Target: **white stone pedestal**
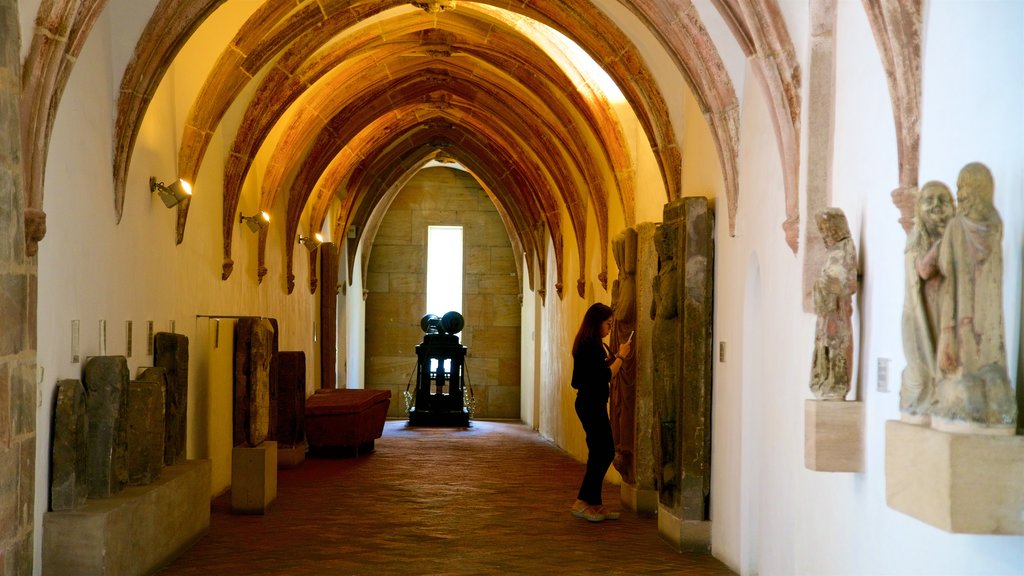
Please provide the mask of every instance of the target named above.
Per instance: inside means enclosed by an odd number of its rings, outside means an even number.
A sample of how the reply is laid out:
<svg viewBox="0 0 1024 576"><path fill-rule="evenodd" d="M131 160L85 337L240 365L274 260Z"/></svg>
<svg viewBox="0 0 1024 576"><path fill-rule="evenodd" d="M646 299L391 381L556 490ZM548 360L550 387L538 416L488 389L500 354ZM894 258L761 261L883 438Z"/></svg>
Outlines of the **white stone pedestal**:
<svg viewBox="0 0 1024 576"><path fill-rule="evenodd" d="M276 497L277 483L277 443L273 441L265 441L255 447L234 447L232 454L232 469L231 502L233 512L247 514L265 514Z"/></svg>
<svg viewBox="0 0 1024 576"><path fill-rule="evenodd" d="M981 435L952 433L897 421L887 421L886 426L886 502L889 507L936 527L954 533L1024 535L1024 436Z"/></svg>
<svg viewBox="0 0 1024 576"><path fill-rule="evenodd" d="M108 498L90 499L79 509L44 513L42 537L42 575L47 576L102 574L128 576L150 574L166 564L205 534L210 525L210 484L211 464L210 460L189 460L181 464L165 467L159 478L149 485L129 487Z"/></svg>
<svg viewBox="0 0 1024 576"><path fill-rule="evenodd" d="M639 489L634 485L623 482L620 487L620 500L623 506L634 511L639 515L653 515L657 513L658 507L658 492L654 490Z"/></svg>
<svg viewBox="0 0 1024 576"><path fill-rule="evenodd" d="M682 552L686 552L706 554L711 551L711 521L703 521L684 520L674 515L671 510L659 502L657 515L659 535L676 549Z"/></svg>
<svg viewBox="0 0 1024 576"><path fill-rule="evenodd" d="M858 401L837 401L805 400L805 467L811 470L827 472L861 472L863 468L864 422L863 414L864 410L863 403Z"/></svg>

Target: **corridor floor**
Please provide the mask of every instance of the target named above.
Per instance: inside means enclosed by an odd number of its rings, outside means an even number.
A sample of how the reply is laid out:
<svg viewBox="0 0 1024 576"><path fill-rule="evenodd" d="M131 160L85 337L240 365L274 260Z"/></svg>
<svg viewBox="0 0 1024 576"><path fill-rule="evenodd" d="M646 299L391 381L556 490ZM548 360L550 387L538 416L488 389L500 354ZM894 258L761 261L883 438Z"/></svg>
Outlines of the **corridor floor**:
<svg viewBox="0 0 1024 576"><path fill-rule="evenodd" d="M541 575L626 574L725 575L733 573L711 556L680 554L658 537L656 517L640 517L625 509L620 519L592 524L569 513L584 466L522 424L476 420L466 429L409 427L405 420L389 420L373 454L352 458L308 458L300 468L279 471L277 499L265 516L231 515L228 495L213 501L209 533L159 574L165 576L197 574L208 575ZM608 508L620 509L617 487L605 482L604 501Z"/></svg>

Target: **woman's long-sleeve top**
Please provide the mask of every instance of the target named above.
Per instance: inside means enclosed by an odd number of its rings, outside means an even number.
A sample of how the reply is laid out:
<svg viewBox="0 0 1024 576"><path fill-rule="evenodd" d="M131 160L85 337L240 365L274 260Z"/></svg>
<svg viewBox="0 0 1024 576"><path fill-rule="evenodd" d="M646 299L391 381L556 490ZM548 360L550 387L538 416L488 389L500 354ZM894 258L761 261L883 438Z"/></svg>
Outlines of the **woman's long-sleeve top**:
<svg viewBox="0 0 1024 576"><path fill-rule="evenodd" d="M602 342L598 341L590 343L582 343L573 355L574 360L571 383L572 387L578 390L578 398L600 403L607 403L609 396L609 385L612 375L611 368L608 361L609 356Z"/></svg>

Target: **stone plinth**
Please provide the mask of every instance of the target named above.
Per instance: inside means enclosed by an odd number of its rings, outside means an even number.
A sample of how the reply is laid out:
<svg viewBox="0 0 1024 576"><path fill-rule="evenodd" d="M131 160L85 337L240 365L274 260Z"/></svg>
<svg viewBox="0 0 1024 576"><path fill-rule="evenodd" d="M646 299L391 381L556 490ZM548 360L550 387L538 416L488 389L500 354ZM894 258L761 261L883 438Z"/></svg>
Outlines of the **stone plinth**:
<svg viewBox="0 0 1024 576"><path fill-rule="evenodd" d="M620 500L623 506L636 512L640 515L653 515L657 513L658 507L658 494L657 490L651 489L639 489L634 485L624 482L620 486Z"/></svg>
<svg viewBox="0 0 1024 576"><path fill-rule="evenodd" d="M190 460L182 464L165 468L159 480L147 486L128 488L109 498L88 501L83 507L72 511L48 512L43 516L42 574L57 576L76 574L119 575L127 576L149 574L167 563L202 536L210 526L210 460Z"/></svg>
<svg viewBox="0 0 1024 576"><path fill-rule="evenodd" d="M266 441L255 447L235 446L232 453L232 470L231 503L233 512L244 514L265 514L276 497L277 483L277 443L273 441Z"/></svg>
<svg viewBox="0 0 1024 576"><path fill-rule="evenodd" d="M279 469L285 469L296 468L300 466L304 463L308 449L308 445L304 442L290 446L283 446L278 443L277 458L277 465Z"/></svg>
<svg viewBox="0 0 1024 576"><path fill-rule="evenodd" d="M955 533L1024 535L1024 436L979 435L951 433L897 421L887 421L886 426L886 502L889 507L943 530Z"/></svg>
<svg viewBox="0 0 1024 576"><path fill-rule="evenodd" d="M711 548L711 521L684 520L674 514L671 508L659 503L657 514L659 536L681 552L708 554Z"/></svg>
<svg viewBox="0 0 1024 576"><path fill-rule="evenodd" d="M864 420L864 407L861 401L828 401L807 399L805 403L805 467L811 470L827 472L863 472Z"/></svg>

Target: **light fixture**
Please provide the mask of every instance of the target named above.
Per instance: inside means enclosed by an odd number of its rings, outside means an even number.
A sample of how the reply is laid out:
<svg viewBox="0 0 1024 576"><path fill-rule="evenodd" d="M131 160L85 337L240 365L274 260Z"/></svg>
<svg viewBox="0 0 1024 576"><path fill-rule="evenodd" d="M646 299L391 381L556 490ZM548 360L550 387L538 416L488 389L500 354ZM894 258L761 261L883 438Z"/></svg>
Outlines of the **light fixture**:
<svg viewBox="0 0 1024 576"><path fill-rule="evenodd" d="M191 197L192 193L191 185L183 179L179 179L174 183L168 186L161 182L157 182L156 177L150 177L150 186L151 192L158 193L161 199L168 208L173 207L180 203L184 200Z"/></svg>
<svg viewBox="0 0 1024 576"><path fill-rule="evenodd" d="M311 252L315 251L323 242L323 236L319 233L315 233L313 237L304 236L300 235L298 239L298 243L303 245Z"/></svg>
<svg viewBox="0 0 1024 576"><path fill-rule="evenodd" d="M270 216L267 212L263 211L258 214L251 216L243 216L240 212L240 223L244 223L253 233L257 233L262 230L268 227L270 222Z"/></svg>

